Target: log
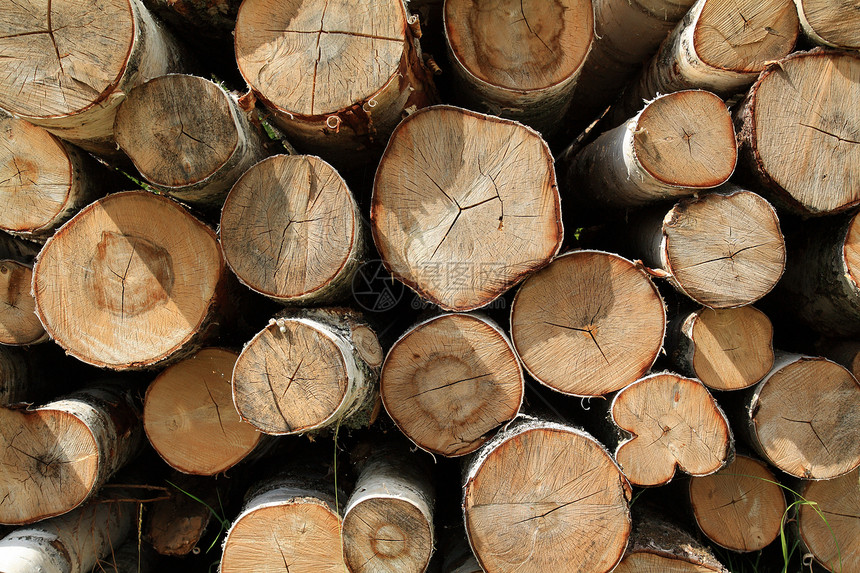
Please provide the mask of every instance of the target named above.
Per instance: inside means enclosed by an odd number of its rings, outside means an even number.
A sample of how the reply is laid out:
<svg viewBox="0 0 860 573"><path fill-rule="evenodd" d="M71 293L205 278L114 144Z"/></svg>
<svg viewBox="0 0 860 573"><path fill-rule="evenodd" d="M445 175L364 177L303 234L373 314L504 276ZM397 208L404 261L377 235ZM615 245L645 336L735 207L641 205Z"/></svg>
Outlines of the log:
<svg viewBox="0 0 860 573"><path fill-rule="evenodd" d="M829 571L836 572L856 571L860 566L860 489L858 482L860 478L860 470L856 470L835 479L823 481L807 481L800 487L800 492L804 499L816 504L815 508L807 504L800 506L797 517L797 527L800 539L805 547L813 556L815 560Z"/></svg>
<svg viewBox="0 0 860 573"><path fill-rule="evenodd" d="M734 456L734 439L725 414L705 387L698 381L670 373L660 373L648 376L629 385L618 392L612 400L610 408L611 419L628 437L620 441L615 449L615 458L628 480L635 486L657 486L669 483L678 469L691 476L705 476L715 473L726 465Z"/></svg>
<svg viewBox="0 0 860 573"><path fill-rule="evenodd" d="M58 372L64 369L63 374L69 374L58 353L52 353L48 345L35 348L19 348L4 346L0 346L0 406L5 406L40 401L50 394L52 383Z"/></svg>
<svg viewBox="0 0 860 573"><path fill-rule="evenodd" d="M151 546L139 544L139 539L130 538L118 548L112 548L111 553L98 561L93 569L93 573L150 573L155 571L157 566L156 561L157 557Z"/></svg>
<svg viewBox="0 0 860 573"><path fill-rule="evenodd" d="M0 203L5 204L0 214L0 229L28 240L43 240L81 208L105 193L110 180L106 171L87 154L76 147L63 141L41 128L22 120L0 116Z"/></svg>
<svg viewBox="0 0 860 573"><path fill-rule="evenodd" d="M42 245L38 243L27 241L11 235L4 231L0 231L0 259L12 260L16 260L27 264L31 264L40 251Z"/></svg>
<svg viewBox="0 0 860 573"><path fill-rule="evenodd" d="M344 557L347 569L352 573L423 573L427 568L435 545L433 520L435 493L428 466L420 463L404 449L400 450L384 445L375 447L369 457L357 465L358 479L344 511L342 529Z"/></svg>
<svg viewBox="0 0 860 573"><path fill-rule="evenodd" d="M789 236L790 251L784 279L779 284L776 290L780 307L812 329L827 336L850 336L860 334L860 288L857 283L860 278L860 217L856 213L842 218L826 218L804 222L802 231Z"/></svg>
<svg viewBox="0 0 860 573"><path fill-rule="evenodd" d="M634 516L633 529L630 543L623 559L613 573L729 573L729 570L718 561L711 551L678 526L651 512L636 512Z"/></svg>
<svg viewBox="0 0 860 573"><path fill-rule="evenodd" d="M225 297L226 270L214 232L173 201L165 197L140 191L112 194L86 207L47 241L34 267L33 286L36 302L36 311L48 334L70 354L88 364L119 370L152 367L170 358L179 359L213 334L213 320L219 313L218 305Z"/></svg>
<svg viewBox="0 0 860 573"><path fill-rule="evenodd" d="M611 571L620 560L626 547L631 526L628 504L631 494L630 486L611 457L599 443L586 433L567 426L524 417L508 427L482 448L464 470L464 489L463 508L469 541L482 568L488 573L517 570L526 573L564 570L569 564L575 564L579 570L600 573Z"/></svg>
<svg viewBox="0 0 860 573"><path fill-rule="evenodd" d="M721 470L709 476L691 478L688 487L690 503L697 525L712 542L731 551L744 552L759 551L776 539L783 525L786 503L782 488L774 475L764 463L753 457L737 455L733 461Z"/></svg>
<svg viewBox="0 0 860 573"><path fill-rule="evenodd" d="M785 242L776 211L765 199L753 192L729 184L719 192L679 201L667 212L662 208L631 222L629 230L630 237L629 254L639 257L648 267L660 269L676 289L701 305L713 308L732 308L753 303L771 291L780 279L785 268L786 252Z"/></svg>
<svg viewBox="0 0 860 573"><path fill-rule="evenodd" d="M546 144L535 131L517 123L448 106L438 106L417 112L402 122L395 131L376 171L371 210L373 238L388 271L418 294L446 310L465 311L485 306L532 272L545 266L561 247L563 231L552 157Z"/></svg>
<svg viewBox="0 0 860 573"><path fill-rule="evenodd" d="M643 69L642 73L624 92L610 110L606 118L608 127L618 125L636 113L641 107L643 101L649 101L658 95L693 88L705 89L725 98L744 90L753 83L768 63L788 55L793 48L799 33L797 13L789 0L698 0L663 43L659 51Z"/></svg>
<svg viewBox="0 0 860 573"><path fill-rule="evenodd" d="M147 388L144 404L143 422L146 435L156 452L173 468L184 473L199 475L215 475L226 471L251 454L261 443L261 435L253 426L241 420L233 405L231 377L238 354L232 351L215 348L205 348L188 358L165 369Z"/></svg>
<svg viewBox="0 0 860 573"><path fill-rule="evenodd" d="M117 385L102 385L79 391L35 409L0 408L0 440L2 444L0 470L0 523L24 524L67 513L84 503L119 469L139 451L143 436L138 409L131 392Z"/></svg>
<svg viewBox="0 0 860 573"><path fill-rule="evenodd" d="M456 78L458 91L467 107L522 122L538 130L546 136L561 126L579 73L594 38L593 11L589 0L556 0L549 2L538 0L473 1L469 0L444 0L444 29L449 59Z"/></svg>
<svg viewBox="0 0 860 573"><path fill-rule="evenodd" d="M856 440L860 413L860 383L843 367L826 359L778 352L773 368L764 379L742 396L740 407L735 406L733 414L733 428L767 461L789 475L804 479L833 479L860 466L860 441Z"/></svg>
<svg viewBox="0 0 860 573"><path fill-rule="evenodd" d="M38 8L30 3L9 2L0 15L0 107L62 138L98 155L117 156L113 134L114 117L118 106L133 87L150 79L180 69L181 53L176 43L138 0L108 0L95 9L90 3L65 2Z"/></svg>
<svg viewBox="0 0 860 573"><path fill-rule="evenodd" d="M860 379L860 340L854 339L839 340L827 339L823 339L816 346L816 350L829 359L847 368L856 378Z"/></svg>
<svg viewBox="0 0 860 573"><path fill-rule="evenodd" d="M220 208L229 190L242 174L266 155L262 131L252 125L246 113L240 109L236 97L209 80L191 75L170 74L155 78L133 89L117 111L114 132L118 145L130 158L140 173L150 184L177 200L205 207Z"/></svg>
<svg viewBox="0 0 860 573"><path fill-rule="evenodd" d="M646 273L629 261L617 255L598 251L586 250L568 253L559 257L548 267L529 278L517 292L511 307L511 333L514 346L527 372L542 384L562 393L578 396L599 396L622 388L643 376L653 365L662 346L666 325L665 309L660 295Z"/></svg>
<svg viewBox="0 0 860 573"><path fill-rule="evenodd" d="M258 99L272 111L274 120L298 147L344 166L355 166L377 155L402 116L435 101L436 95L430 74L424 69L402 0L376 0L364 3L360 12L350 0L297 2L293 0L248 0L240 5L235 30L236 58L239 70Z"/></svg>
<svg viewBox="0 0 860 573"><path fill-rule="evenodd" d="M5 573L88 573L97 563L118 548L132 529L137 514L134 504L113 502L94 502L67 515L15 530L0 541L0 569Z"/></svg>
<svg viewBox="0 0 860 573"><path fill-rule="evenodd" d="M242 283L254 290L279 302L309 304L332 303L344 297L352 285L352 280L365 255L368 240L359 208L345 181L330 164L315 156L278 155L260 162L247 171L232 188L222 210L220 226L220 240L228 264Z"/></svg>
<svg viewBox="0 0 860 573"><path fill-rule="evenodd" d="M341 519L336 506L334 488L316 472L300 472L294 468L293 473L263 482L248 494L245 506L230 528L224 543L220 565L222 573L234 573L288 570L292 573L348 573L344 563L341 536Z"/></svg>
<svg viewBox="0 0 860 573"><path fill-rule="evenodd" d="M468 539L462 521L457 525L448 526L450 531L448 536L442 540L443 545L438 549L443 556L441 570L442 573L484 573L475 556L469 544Z"/></svg>
<svg viewBox="0 0 860 573"><path fill-rule="evenodd" d="M0 259L0 344L20 346L42 343L48 341L48 336L35 313L35 300L30 291L32 279L32 266L13 260L6 260Z"/></svg>
<svg viewBox="0 0 860 573"><path fill-rule="evenodd" d="M594 41L576 83L566 121L573 123L568 128L570 133L576 134L601 115L618 96L624 87L639 71L644 63L656 52L661 43L693 4L695 0L639 0L632 2L625 0L593 0L594 20Z"/></svg>
<svg viewBox="0 0 860 573"><path fill-rule="evenodd" d="M232 379L234 404L241 418L265 433L275 435L298 434L342 424L355 427L368 426L372 410L377 400L377 382L383 354L375 333L356 313L347 309L326 309L306 309L283 313L274 319L245 346L236 363Z"/></svg>
<svg viewBox="0 0 860 573"><path fill-rule="evenodd" d="M170 477L170 497L165 500L157 501L147 507L147 515L143 535L158 554L170 556L184 556L194 552L203 537L214 513L208 508L222 508L222 494L229 486L216 489L215 483L211 480L180 474Z"/></svg>
<svg viewBox="0 0 860 573"><path fill-rule="evenodd" d="M860 105L860 54L817 49L809 52L797 52L767 67L734 113L739 145L739 171L760 188L778 205L806 216L821 215L848 210L860 203L860 190L856 184L860 174L860 132L856 111Z"/></svg>
<svg viewBox="0 0 860 573"><path fill-rule="evenodd" d="M682 373L699 379L704 385L713 390L736 390L749 387L761 380L771 369L774 361L773 342L773 327L768 316L751 305L729 309L717 309L703 308L678 316L669 328L673 335L667 336L667 350L672 361Z"/></svg>
<svg viewBox="0 0 860 573"><path fill-rule="evenodd" d="M236 17L242 0L143 0L145 5L163 20L174 24L179 28L190 26L210 35L214 33L225 38L229 37L235 27Z"/></svg>
<svg viewBox="0 0 860 573"><path fill-rule="evenodd" d="M712 188L725 183L734 171L737 155L734 130L729 112L722 100L710 92L699 90L687 90L658 97L627 122L601 135L568 161L562 160L559 171L565 174L564 188L573 201L595 210L607 210L633 207L692 195L700 190Z"/></svg>
<svg viewBox="0 0 860 573"><path fill-rule="evenodd" d="M860 13L856 0L794 0L798 13L801 28L807 38L816 44L843 49L860 49L860 36L856 33L860 25Z"/></svg>
<svg viewBox="0 0 860 573"><path fill-rule="evenodd" d="M380 380L380 393L386 410L400 430L417 446L429 452L449 456L458 456L473 452L494 435L496 429L516 417L522 403L524 391L523 373L511 344L499 326L490 320L477 315L447 314L419 322L396 341L386 357Z"/></svg>

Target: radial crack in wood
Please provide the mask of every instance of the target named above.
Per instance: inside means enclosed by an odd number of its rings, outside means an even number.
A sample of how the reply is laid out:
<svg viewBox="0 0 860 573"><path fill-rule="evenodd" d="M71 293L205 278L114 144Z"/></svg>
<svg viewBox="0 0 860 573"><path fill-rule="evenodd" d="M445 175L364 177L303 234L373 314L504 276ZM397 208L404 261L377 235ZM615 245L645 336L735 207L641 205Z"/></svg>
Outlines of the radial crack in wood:
<svg viewBox="0 0 860 573"><path fill-rule="evenodd" d="M527 371L544 385L566 394L581 396L598 396L617 390L641 377L653 365L662 346L666 325L665 309L658 292L648 276L631 262L617 255L598 251L577 251L560 256L548 267L529 278L515 295L511 310L511 332L514 346Z"/></svg>
<svg viewBox="0 0 860 573"><path fill-rule="evenodd" d="M400 124L389 142L375 177L371 213L374 240L386 265L393 275L422 296L447 310L471 310L488 304L533 271L546 265L562 244L563 230L552 158L548 148L537 133L521 124L448 106L439 106L417 112Z"/></svg>
<svg viewBox="0 0 860 573"><path fill-rule="evenodd" d="M0 344L11 345L26 345L35 344L47 341L48 337L35 312L35 299L31 293L32 271L31 266L12 260L0 260Z"/></svg>
<svg viewBox="0 0 860 573"><path fill-rule="evenodd" d="M439 316L416 325L394 344L383 366L381 380L381 394L386 410L404 434L422 449L447 456L458 456L472 452L489 439L499 427L513 419L518 413L523 397L523 373L510 342L499 327L487 319L474 315L455 314Z"/></svg>

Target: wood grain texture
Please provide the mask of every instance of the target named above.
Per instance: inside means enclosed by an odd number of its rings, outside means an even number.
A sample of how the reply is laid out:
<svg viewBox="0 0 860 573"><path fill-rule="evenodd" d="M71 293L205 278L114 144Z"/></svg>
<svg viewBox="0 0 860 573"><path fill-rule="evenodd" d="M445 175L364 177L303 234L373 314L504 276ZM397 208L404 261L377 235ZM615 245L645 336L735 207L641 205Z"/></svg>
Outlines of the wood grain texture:
<svg viewBox="0 0 860 573"><path fill-rule="evenodd" d="M820 514L814 508L807 505L801 506L798 515L798 530L800 538L806 547L813 555L816 561L832 572L852 571L860 567L860 470L855 470L840 477L830 480L805 482L800 492L807 500L816 504Z"/></svg>
<svg viewBox="0 0 860 573"><path fill-rule="evenodd" d="M860 3L856 0L794 0L797 10L802 29L807 37L817 44L838 48L849 49L860 49L860 35L856 32L860 26Z"/></svg>

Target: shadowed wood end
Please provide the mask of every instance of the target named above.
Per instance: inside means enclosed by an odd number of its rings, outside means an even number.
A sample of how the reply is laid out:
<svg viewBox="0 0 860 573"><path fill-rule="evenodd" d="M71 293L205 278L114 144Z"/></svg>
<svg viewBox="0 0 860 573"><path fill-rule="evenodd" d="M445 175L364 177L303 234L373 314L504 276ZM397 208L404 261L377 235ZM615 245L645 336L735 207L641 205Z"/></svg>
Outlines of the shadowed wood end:
<svg viewBox="0 0 860 573"><path fill-rule="evenodd" d="M458 63L469 73L487 84L518 91L540 90L562 83L578 73L591 46L593 34L593 13L590 1L578 0L506 0L498 1L446 0L444 8L445 30L451 52Z"/></svg>
<svg viewBox="0 0 860 573"><path fill-rule="evenodd" d="M341 280L357 262L361 245L359 212L351 193L341 176L326 162L316 156L278 155L264 160L252 167L237 181L226 200L221 214L220 237L227 262L242 282L254 290L279 301L301 301L319 294Z"/></svg>
<svg viewBox="0 0 860 573"><path fill-rule="evenodd" d="M93 365L118 369L147 367L165 359L191 341L209 315L225 270L214 232L173 201L151 193L141 191L118 193L101 199L81 211L47 241L34 268L33 288L38 315L51 337L75 357Z"/></svg>
<svg viewBox="0 0 860 573"><path fill-rule="evenodd" d="M860 480L860 471L856 470L833 480L806 482L801 492L805 499L817 505L816 509L806 504L799 507L798 526L801 539L818 562L833 572L844 572L860 570Z"/></svg>
<svg viewBox="0 0 860 573"><path fill-rule="evenodd" d="M240 72L251 87L281 111L304 116L317 116L333 113L368 99L397 78L407 44L406 12L401 0L367 0L357 5L349 0L245 0L239 9L235 31L236 58Z"/></svg>
<svg viewBox="0 0 860 573"><path fill-rule="evenodd" d="M527 371L541 383L563 393L580 396L598 396L617 390L641 377L653 364L662 345L666 326L665 310L657 289L646 274L629 261L617 255L596 251L576 251L558 257L550 266L529 278L516 294L511 311L511 330L513 343Z"/></svg>
<svg viewBox="0 0 860 573"><path fill-rule="evenodd" d="M657 180L668 185L690 188L710 188L725 183L734 171L737 158L735 133L731 117L725 104L718 96L704 90L686 90L657 98L644 108L638 119L633 139L633 153L644 169Z"/></svg>
<svg viewBox="0 0 860 573"><path fill-rule="evenodd" d="M552 155L538 133L517 123L448 106L436 106L418 111L398 125L383 156L375 177L371 213L374 240L390 272L425 298L447 310L471 310L486 305L531 272L546 265L560 247L563 233Z"/></svg>
<svg viewBox="0 0 860 573"><path fill-rule="evenodd" d="M170 465L181 472L202 475L213 475L225 471L246 457L259 443L261 435L253 426L240 420L232 401L231 375L238 355L234 352L215 348L207 348L163 371L148 387L145 399L143 421L148 439L157 452Z"/></svg>
<svg viewBox="0 0 860 573"><path fill-rule="evenodd" d="M799 23L796 9L789 0L707 0L702 9L699 22L693 33L693 44L700 59L710 67L740 72L761 72L769 62L785 56L792 50L799 33Z"/></svg>
<svg viewBox="0 0 860 573"><path fill-rule="evenodd" d="M440 316L417 325L396 342L386 358L381 375L381 394L386 410L404 434L423 449L446 456L458 456L472 452L489 439L498 427L514 418L518 412L523 398L523 374L511 344L498 326L480 317L462 314Z"/></svg>
<svg viewBox="0 0 860 573"><path fill-rule="evenodd" d="M28 345L48 340L44 329L35 312L35 300L31 293L32 269L28 266L13 260L0 260L0 344L13 345Z"/></svg>
<svg viewBox="0 0 860 573"><path fill-rule="evenodd" d="M735 460L716 473L709 476L692 478L689 483L690 501L696 522L704 534L715 543L730 550L742 552L758 551L771 543L779 534L786 505L785 496L774 475L763 462L750 457L738 455Z"/></svg>
<svg viewBox="0 0 860 573"><path fill-rule="evenodd" d="M39 118L73 115L101 101L118 83L124 73L135 35L135 21L129 0L106 0L97 4L86 2L17 2L7 0L0 4L0 107L18 115Z"/></svg>
<svg viewBox="0 0 860 573"><path fill-rule="evenodd" d="M600 573L612 570L621 559L630 533L629 486L604 448L588 435L556 425L538 425L518 432L491 445L488 452L482 452L469 473L465 488L463 505L467 530L472 548L484 571L494 573L516 570L525 573L562 570L573 563L579 570Z"/></svg>
<svg viewBox="0 0 860 573"><path fill-rule="evenodd" d="M655 374L638 381L621 390L614 398L611 407L612 421L633 437L619 445L615 455L617 461L632 484L642 486L654 486L666 484L672 479L676 467L690 475L706 475L716 472L727 463L733 451L733 438L725 415L707 390L700 382L673 374Z"/></svg>

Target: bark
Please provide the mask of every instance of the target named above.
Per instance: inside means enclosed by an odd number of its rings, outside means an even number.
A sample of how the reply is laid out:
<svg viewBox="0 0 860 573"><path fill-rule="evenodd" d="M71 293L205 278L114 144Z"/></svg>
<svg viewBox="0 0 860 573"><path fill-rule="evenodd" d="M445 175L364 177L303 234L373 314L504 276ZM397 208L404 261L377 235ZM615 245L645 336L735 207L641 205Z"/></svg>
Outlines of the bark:
<svg viewBox="0 0 860 573"><path fill-rule="evenodd" d="M726 416L705 387L698 381L670 373L651 374L617 392L611 403L610 413L613 423L629 436L618 443L615 452L615 458L631 484L639 486L657 486L667 484L675 473L676 468L692 476L710 475L724 467L734 456L734 440Z"/></svg>
<svg viewBox="0 0 860 573"><path fill-rule="evenodd" d="M589 0L535 0L492 2L488 1L446 0L444 7L444 24L449 58L458 83L459 92L469 107L525 123L547 135L561 126L578 76L594 37L593 11Z"/></svg>
<svg viewBox="0 0 860 573"><path fill-rule="evenodd" d="M0 231L0 259L14 260L28 264L31 264L39 252L42 245L15 237L5 232Z"/></svg>
<svg viewBox="0 0 860 573"><path fill-rule="evenodd" d="M572 134L576 134L601 115L648 59L657 51L661 43L696 0L639 0L632 2L625 0L594 0L594 41L575 86L569 111L566 121L574 123L568 128Z"/></svg>
<svg viewBox="0 0 860 573"><path fill-rule="evenodd" d="M174 24L179 28L190 27L208 35L214 34L228 38L234 29L237 15L241 0L143 0L145 5L157 15L166 21Z"/></svg>
<svg viewBox="0 0 860 573"><path fill-rule="evenodd" d="M823 339L816 346L817 352L839 364L847 368L856 378L860 379L860 340L854 339L839 340Z"/></svg>
<svg viewBox="0 0 860 573"><path fill-rule="evenodd" d="M583 571L608 572L621 560L630 532L630 516L628 506L631 493L630 486L606 450L588 434L567 426L524 417L509 426L483 447L465 468L463 509L469 541L482 568L488 573L516 570L526 573L563 570L571 564Z"/></svg>
<svg viewBox="0 0 860 573"><path fill-rule="evenodd" d="M860 216L855 214L849 217L825 219L805 222L801 234L791 235L789 241L790 249L785 277L778 286L776 294L781 307L785 312L798 318L809 327L828 336L844 336L860 334L860 288L857 281L860 276Z"/></svg>
<svg viewBox="0 0 860 573"><path fill-rule="evenodd" d="M730 573L716 558L712 552L700 543L691 535L676 525L652 513L643 511L635 513L631 542L622 561L613 573Z"/></svg>
<svg viewBox="0 0 860 573"><path fill-rule="evenodd" d="M149 545L139 544L139 540L132 536L117 549L98 561L93 569L93 573L150 573L156 570L156 561L157 557Z"/></svg>
<svg viewBox="0 0 860 573"><path fill-rule="evenodd" d="M801 505L797 517L799 537L805 547L824 568L835 573L855 571L860 567L860 537L857 533L857 523L860 518L860 470L855 470L850 473L831 480L806 482L800 487L800 492L804 499L817 505Z"/></svg>
<svg viewBox="0 0 860 573"><path fill-rule="evenodd" d="M609 126L618 125L640 109L643 101L648 101L659 95L692 88L706 89L722 97L728 97L743 91L753 83L768 63L788 55L793 48L799 32L797 14L789 0L698 0L661 46L660 50L645 67L639 77L631 83L608 113L607 122Z"/></svg>
<svg viewBox="0 0 860 573"><path fill-rule="evenodd" d="M56 395L51 393L53 384L58 374L69 375L69 370L63 362L63 358L59 352L55 352L49 345L32 348L17 348L0 345L0 406L37 402L42 400L48 395Z"/></svg>
<svg viewBox="0 0 860 573"><path fill-rule="evenodd" d="M443 539L439 551L443 555L440 573L484 573L470 547L462 520L459 524L443 525L442 534L448 532L447 536Z"/></svg>
<svg viewBox="0 0 860 573"><path fill-rule="evenodd" d="M666 325L665 309L659 293L646 273L629 261L617 255L598 251L585 250L568 253L559 257L548 267L529 278L517 292L511 307L511 331L513 343L526 370L539 382L557 391L576 396L599 396L619 389L642 377L653 365L662 346Z"/></svg>
<svg viewBox="0 0 860 573"><path fill-rule="evenodd" d="M130 391L115 385L102 385L83 390L34 409L0 408L0 439L3 445L0 469L0 523L23 524L66 513L81 505L138 452L143 440L138 408Z"/></svg>
<svg viewBox="0 0 860 573"><path fill-rule="evenodd" d="M378 376L383 354L375 333L358 314L347 309L306 309L282 313L245 345L233 371L233 400L240 417L265 433L275 435L298 434L342 424L352 427L364 427L370 423L370 414L378 398Z"/></svg>
<svg viewBox="0 0 860 573"><path fill-rule="evenodd" d="M487 305L530 273L545 266L561 247L563 231L552 157L547 146L536 132L517 123L448 106L437 106L414 114L399 124L383 156L375 177L371 211L373 237L388 271L420 295L446 310L467 311Z"/></svg>
<svg viewBox="0 0 860 573"><path fill-rule="evenodd" d="M741 404L733 412L733 428L767 461L787 474L804 479L832 479L851 471L860 465L860 442L856 439L860 413L860 383L843 367L826 359L781 353L776 356L774 367L764 379L742 396Z"/></svg>
<svg viewBox="0 0 860 573"><path fill-rule="evenodd" d="M768 316L751 306L729 309L717 309L703 308L678 316L670 324L670 334L667 338L667 352L675 366L684 374L698 378L704 385L713 390L736 390L746 388L760 381L770 370L774 362L773 341L773 327Z"/></svg>
<svg viewBox="0 0 860 573"><path fill-rule="evenodd" d="M247 457L261 445L261 434L251 425L240 419L233 404L231 378L238 354L232 351L215 348L205 348L192 356L165 369L148 387L144 405L143 422L147 437L155 450L171 467L185 473L200 475L215 475L226 471Z"/></svg>
<svg viewBox="0 0 860 573"><path fill-rule="evenodd" d="M221 214L220 239L227 263L243 283L255 291L283 303L317 304L337 302L349 292L355 274L365 257L368 239L359 207L345 181L330 164L315 156L278 155L260 162L247 171L231 190Z"/></svg>
<svg viewBox="0 0 860 573"><path fill-rule="evenodd" d="M709 476L692 478L689 482L689 496L692 509L697 525L712 542L731 551L744 552L758 551L773 542L779 534L786 509L786 503L782 488L766 464L753 457L739 455L721 471Z"/></svg>
<svg viewBox="0 0 860 573"><path fill-rule="evenodd" d="M135 507L132 503L94 502L67 515L15 530L0 541L0 569L6 573L87 573L102 559L106 557L117 548L132 529L136 514Z"/></svg>
<svg viewBox="0 0 860 573"><path fill-rule="evenodd" d="M119 193L103 198L84 209L47 241L34 268L33 287L38 315L50 336L70 354L89 364L118 370L152 367L170 358L176 361L213 335L214 319L221 311L217 306L226 300L227 272L214 232L169 198L142 191Z"/></svg>
<svg viewBox="0 0 860 573"><path fill-rule="evenodd" d="M46 11L30 9L27 4L8 3L0 16L0 105L14 115L46 129L55 135L98 155L117 156L112 128L117 108L132 88L150 79L179 69L181 57L177 44L138 0L111 0L100 5L96 11L90 3L62 3L53 7L48 3Z"/></svg>
<svg viewBox="0 0 860 573"><path fill-rule="evenodd" d="M220 208L229 190L242 174L265 156L264 136L259 128L251 124L247 115L238 105L237 98L209 80L189 75L171 74L153 79L133 89L118 110L114 128L117 144L130 158L143 177L155 187L178 200L206 207Z"/></svg>
<svg viewBox="0 0 860 573"><path fill-rule="evenodd" d="M500 426L512 420L518 413L523 400L524 386L523 373L511 343L498 325L488 319L476 315L460 314L446 314L418 323L395 342L388 354L382 370L380 393L386 410L403 433L422 449L446 456L460 456L474 451L490 438Z"/></svg>
<svg viewBox="0 0 860 573"><path fill-rule="evenodd" d="M794 0L803 32L814 43L835 48L860 50L860 36L856 33L860 26L860 13L856 0Z"/></svg>
<svg viewBox="0 0 860 573"><path fill-rule="evenodd" d="M28 240L43 240L81 208L105 193L111 181L109 173L88 154L39 127L22 120L0 116L0 201L5 207L0 213L0 229Z"/></svg>
<svg viewBox="0 0 860 573"><path fill-rule="evenodd" d="M860 54L817 49L809 52L798 52L768 66L734 113L739 145L739 172L764 191L777 204L805 216L814 216L848 210L860 203L860 188L856 183L860 177L860 125L856 112L860 107Z"/></svg>
<svg viewBox="0 0 860 573"><path fill-rule="evenodd" d="M428 466L418 463L405 449L399 450L381 445L359 467L358 481L344 511L342 531L345 563L351 573L421 573L426 570L435 546L433 515L435 493Z"/></svg>
<svg viewBox="0 0 860 573"><path fill-rule="evenodd" d="M435 101L436 96L431 77L423 65L418 45L407 22L408 16L401 0L377 0L363 4L363 11L357 11L350 0L316 0L300 4L274 0L251 0L243 3L239 10L235 33L236 57L240 71L258 99L272 111L276 122L300 149L338 161L339 166L356 166L378 155L392 131L404 116Z"/></svg>
<svg viewBox="0 0 860 573"><path fill-rule="evenodd" d="M577 203L592 209L605 210L636 207L669 199L690 196L703 189L709 189L725 183L734 171L737 155L734 130L728 110L720 98L709 92L698 90L688 90L657 97L629 121L603 134L568 161L562 160L559 171L565 174L564 187L569 197Z"/></svg>
<svg viewBox="0 0 860 573"><path fill-rule="evenodd" d="M223 573L233 573L288 570L292 573L348 573L344 563L341 536L341 520L335 502L334 488L317 472L299 472L295 467L292 473L263 483L250 493L245 507L233 523L224 542L220 566Z"/></svg>
<svg viewBox="0 0 860 573"><path fill-rule="evenodd" d="M0 260L0 344L20 346L42 343L48 341L48 336L35 313L35 300L30 291L32 279L32 266L13 260Z"/></svg>

